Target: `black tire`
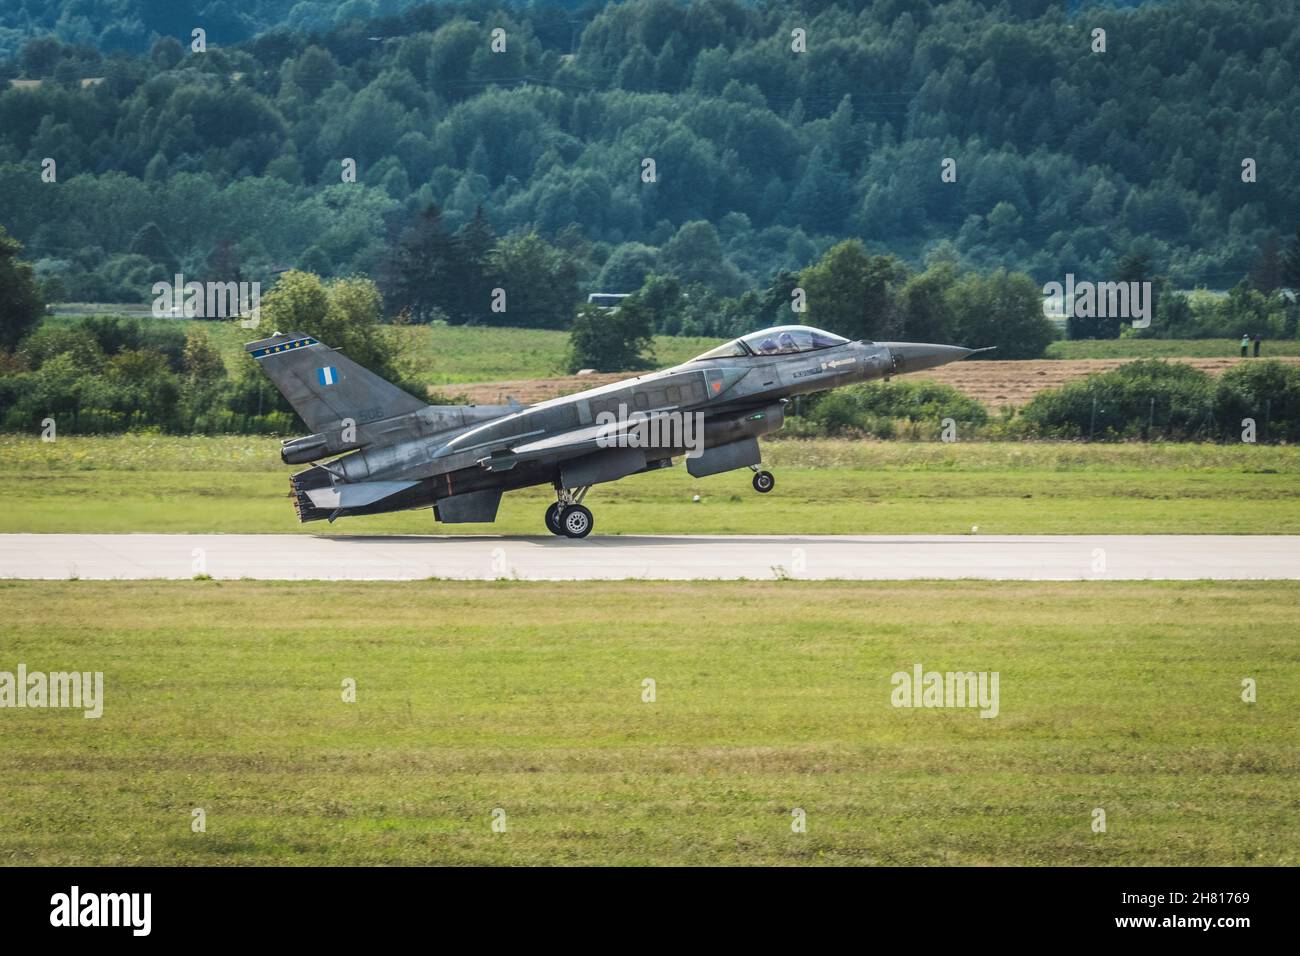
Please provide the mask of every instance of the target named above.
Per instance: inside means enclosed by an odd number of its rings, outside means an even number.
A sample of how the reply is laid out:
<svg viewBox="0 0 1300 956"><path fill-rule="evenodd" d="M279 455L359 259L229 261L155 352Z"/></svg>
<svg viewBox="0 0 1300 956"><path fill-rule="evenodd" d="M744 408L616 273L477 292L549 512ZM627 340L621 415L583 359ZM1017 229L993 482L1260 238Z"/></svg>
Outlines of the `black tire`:
<svg viewBox="0 0 1300 956"><path fill-rule="evenodd" d="M769 493L774 489L775 483L774 475L767 471L759 471L754 474L752 481L753 486L756 491L763 494Z"/></svg>
<svg viewBox="0 0 1300 956"><path fill-rule="evenodd" d="M590 533L594 524L594 519L591 512L581 505L570 505L560 513L559 522L564 535L571 538L584 538Z"/></svg>
<svg viewBox="0 0 1300 956"><path fill-rule="evenodd" d="M545 525L550 532L555 535L560 536L564 533L561 528L559 522L560 504L557 502L550 505L547 509L545 515Z"/></svg>

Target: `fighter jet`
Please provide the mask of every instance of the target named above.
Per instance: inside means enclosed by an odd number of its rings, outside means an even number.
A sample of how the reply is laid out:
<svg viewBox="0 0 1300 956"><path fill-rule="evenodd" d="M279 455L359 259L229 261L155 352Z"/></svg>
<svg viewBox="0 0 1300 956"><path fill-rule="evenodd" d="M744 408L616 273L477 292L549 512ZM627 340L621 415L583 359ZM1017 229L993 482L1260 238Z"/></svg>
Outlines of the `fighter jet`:
<svg viewBox="0 0 1300 956"><path fill-rule="evenodd" d="M591 486L669 467L684 457L687 471L696 478L750 468L754 490L767 494L776 486L772 473L762 469L758 439L782 428L789 400L795 396L939 366L985 350L933 344L855 341L815 328L793 325L766 329L732 340L680 365L532 405L429 405L390 383L308 334L280 333L245 346L313 433L284 442L280 453L285 464L312 464L291 476L291 497L302 522L431 507L437 520L447 524L494 521L504 491L550 483L557 496L544 515L546 529L557 535L583 539L594 529L593 515L583 502Z"/></svg>

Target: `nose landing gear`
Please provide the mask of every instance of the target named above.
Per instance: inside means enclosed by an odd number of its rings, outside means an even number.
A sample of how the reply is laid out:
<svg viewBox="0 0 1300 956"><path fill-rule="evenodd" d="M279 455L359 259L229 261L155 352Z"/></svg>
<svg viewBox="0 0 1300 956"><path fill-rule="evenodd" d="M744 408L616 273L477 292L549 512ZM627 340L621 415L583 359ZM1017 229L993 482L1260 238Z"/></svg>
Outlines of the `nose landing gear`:
<svg viewBox="0 0 1300 956"><path fill-rule="evenodd" d="M576 489L557 488L557 502L548 507L545 514L545 525L553 534L576 538L584 538L590 533L594 525L592 512L580 503L591 486L584 486Z"/></svg>
<svg viewBox="0 0 1300 956"><path fill-rule="evenodd" d="M764 494L770 493L774 489L775 483L775 479L771 472L763 470L758 470L756 465L750 467L755 473L752 480L753 487L758 492Z"/></svg>

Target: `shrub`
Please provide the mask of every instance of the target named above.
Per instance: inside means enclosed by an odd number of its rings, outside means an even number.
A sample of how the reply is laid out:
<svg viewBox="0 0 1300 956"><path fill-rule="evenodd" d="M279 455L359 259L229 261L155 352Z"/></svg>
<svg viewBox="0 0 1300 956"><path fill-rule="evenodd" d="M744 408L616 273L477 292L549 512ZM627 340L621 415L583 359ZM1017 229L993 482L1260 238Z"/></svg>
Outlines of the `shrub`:
<svg viewBox="0 0 1300 956"><path fill-rule="evenodd" d="M1111 371L1096 373L1061 387L1040 392L1021 410L1021 424L1027 434L1038 437L1111 439L1158 436L1185 440L1201 434L1212 420L1212 381L1209 375L1185 364L1149 359L1127 363Z"/></svg>
<svg viewBox="0 0 1300 956"><path fill-rule="evenodd" d="M979 426L988 423L989 415L984 406L950 386L926 380L904 380L855 386L802 398L800 411L803 427L796 430L804 433L830 436L857 433L890 438L897 430L895 423L900 420L932 426L937 435L944 418L951 418L960 425Z"/></svg>
<svg viewBox="0 0 1300 956"><path fill-rule="evenodd" d="M1243 418L1255 419L1257 441L1300 441L1300 367L1276 361L1248 361L1240 363L1221 375L1215 383L1213 395L1216 422L1224 435L1236 435L1243 427Z"/></svg>

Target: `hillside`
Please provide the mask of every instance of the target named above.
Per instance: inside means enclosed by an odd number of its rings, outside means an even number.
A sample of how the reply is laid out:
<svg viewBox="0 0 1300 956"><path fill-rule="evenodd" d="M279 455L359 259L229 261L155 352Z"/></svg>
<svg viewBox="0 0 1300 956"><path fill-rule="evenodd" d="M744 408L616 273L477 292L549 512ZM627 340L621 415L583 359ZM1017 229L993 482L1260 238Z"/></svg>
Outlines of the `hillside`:
<svg viewBox="0 0 1300 956"><path fill-rule="evenodd" d="M120 10L122 23L154 23L159 37L146 55L36 39L0 67L0 76L43 82L0 92L0 220L48 275L77 286L73 299L137 292L157 270L217 268L264 280L290 265L327 275L378 274L392 238L435 201L453 232L482 211L497 236L534 229L572 258L581 290L632 291L653 270L730 295L764 285L779 270L806 267L837 240L852 236L918 264L931 254L955 255L968 268L1022 270L1040 282L1071 272L1106 277L1136 248L1180 288L1231 286L1251 268L1270 239L1290 237L1300 219L1290 120L1300 108L1300 23L1287 0L1261 0L1246 19L1230 0L1182 0L1068 17L1058 2L981 3L756 5L730 0L632 0L584 13L512 4L282 3L202 6L213 32L205 52L191 52L189 4L121 1L59 18L61 35L131 52L139 43L95 33L105 10ZM218 26L225 16L255 20L234 41L276 22L283 28L230 46ZM23 0L24 22L42 24L61 3ZM58 188L31 188L44 158L57 159ZM1094 52L1093 29L1107 30L1107 49ZM1246 155L1258 171L1251 183L1240 175ZM356 182L342 176L346 160L355 161Z"/></svg>

